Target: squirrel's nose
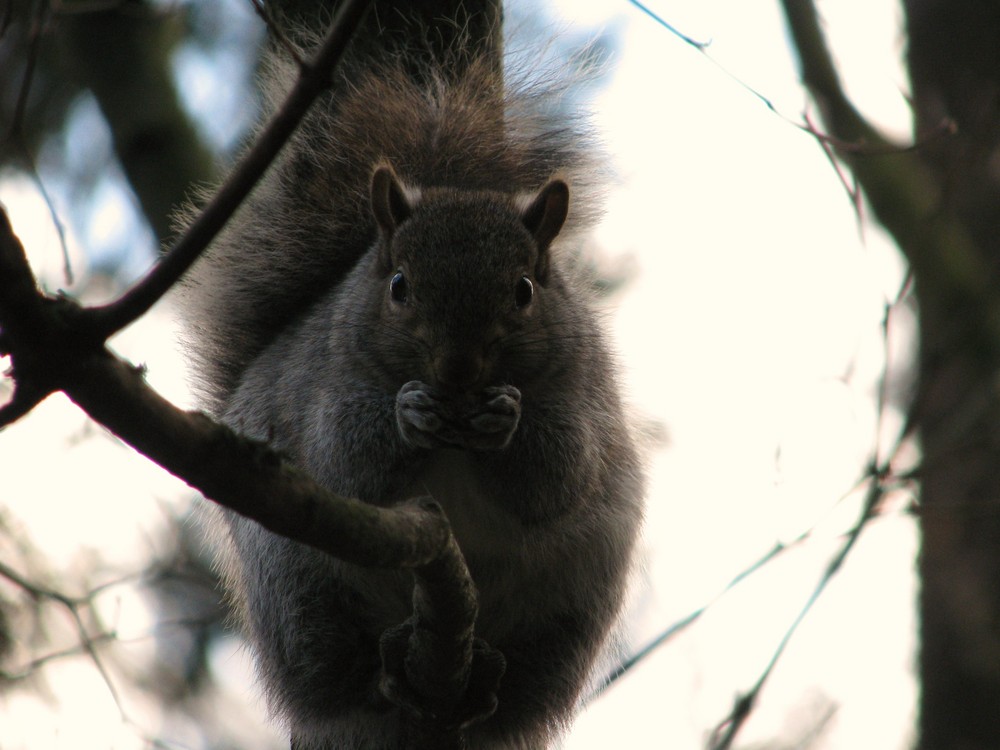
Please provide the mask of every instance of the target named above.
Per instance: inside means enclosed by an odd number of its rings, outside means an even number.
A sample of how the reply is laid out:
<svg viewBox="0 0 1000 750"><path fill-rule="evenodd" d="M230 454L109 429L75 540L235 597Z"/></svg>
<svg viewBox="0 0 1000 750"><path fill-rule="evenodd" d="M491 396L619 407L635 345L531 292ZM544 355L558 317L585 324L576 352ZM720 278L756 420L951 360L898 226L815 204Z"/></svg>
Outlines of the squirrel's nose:
<svg viewBox="0 0 1000 750"><path fill-rule="evenodd" d="M439 385L447 388L456 390L467 389L477 384L481 379L484 369L483 357L477 353L459 352L452 352L435 359L434 373Z"/></svg>

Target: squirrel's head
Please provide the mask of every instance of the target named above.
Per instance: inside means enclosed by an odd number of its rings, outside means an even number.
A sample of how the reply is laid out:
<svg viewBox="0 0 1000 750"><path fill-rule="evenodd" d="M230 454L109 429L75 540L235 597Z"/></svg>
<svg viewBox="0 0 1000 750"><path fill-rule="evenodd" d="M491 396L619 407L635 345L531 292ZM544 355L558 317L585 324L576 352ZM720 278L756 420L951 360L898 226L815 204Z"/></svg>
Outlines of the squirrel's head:
<svg viewBox="0 0 1000 750"><path fill-rule="evenodd" d="M381 321L398 346L400 333L407 335L423 371L406 373L408 379L421 378L445 388L466 391L513 380L541 365L539 352L544 341L544 317L552 274L551 244L562 228L569 209L569 190L565 182L555 178L533 195L521 196L446 188L410 189L399 180L390 166L376 168L371 182L371 206L378 232L376 274L381 284Z"/></svg>

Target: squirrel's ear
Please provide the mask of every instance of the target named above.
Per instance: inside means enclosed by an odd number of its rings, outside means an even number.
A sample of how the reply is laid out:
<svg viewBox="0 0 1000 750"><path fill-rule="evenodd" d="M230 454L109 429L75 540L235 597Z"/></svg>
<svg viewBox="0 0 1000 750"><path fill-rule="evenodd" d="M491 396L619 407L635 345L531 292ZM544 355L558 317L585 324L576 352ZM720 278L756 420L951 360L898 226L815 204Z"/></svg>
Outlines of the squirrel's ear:
<svg viewBox="0 0 1000 750"><path fill-rule="evenodd" d="M539 252L539 268L547 270L547 251L549 246L561 230L567 217L569 204L569 189L566 183L559 179L554 179L542 188L523 212L522 219L524 225L536 240ZM544 272L540 272L538 276L544 276Z"/></svg>
<svg viewBox="0 0 1000 750"><path fill-rule="evenodd" d="M408 218L412 210L411 203L391 166L384 165L377 168L372 176L370 201L373 214L380 231L385 241L389 241L399 225Z"/></svg>

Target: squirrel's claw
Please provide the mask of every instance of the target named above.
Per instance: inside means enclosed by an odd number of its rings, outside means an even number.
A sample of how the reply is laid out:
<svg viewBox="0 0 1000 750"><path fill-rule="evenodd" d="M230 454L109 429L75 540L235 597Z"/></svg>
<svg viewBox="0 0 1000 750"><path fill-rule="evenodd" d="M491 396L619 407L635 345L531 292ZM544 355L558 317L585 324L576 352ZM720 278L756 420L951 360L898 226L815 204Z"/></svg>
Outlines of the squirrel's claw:
<svg viewBox="0 0 1000 750"><path fill-rule="evenodd" d="M463 729L486 719L494 713L498 705L497 690L506 666L504 655L481 639L474 638L470 668L464 688L458 696L428 695L413 684L421 677L410 678L408 666L412 661L421 662L426 660L412 651L421 648L420 639L414 638L413 618L385 631L380 640L382 667L379 685L380 692L390 702L418 721L431 722L446 731Z"/></svg>

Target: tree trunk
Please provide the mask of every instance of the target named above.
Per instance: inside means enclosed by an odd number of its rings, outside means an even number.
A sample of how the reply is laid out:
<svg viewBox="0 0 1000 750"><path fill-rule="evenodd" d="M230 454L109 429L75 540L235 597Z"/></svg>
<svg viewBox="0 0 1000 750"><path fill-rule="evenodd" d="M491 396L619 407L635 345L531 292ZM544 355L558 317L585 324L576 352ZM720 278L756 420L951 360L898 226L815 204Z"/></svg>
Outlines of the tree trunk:
<svg viewBox="0 0 1000 750"><path fill-rule="evenodd" d="M920 750L994 750L1000 747L1000 379L1000 348L987 329L996 324L989 311L971 299L938 299L916 278L921 320L918 390L911 416L922 440L920 592ZM912 82L918 135L934 132L947 117L957 125L957 133L947 137L929 137L918 151L940 186L940 208L960 220L989 272L988 287L993 291L995 310L1000 247L1000 6L990 0L905 0L910 45L908 59Z"/></svg>

